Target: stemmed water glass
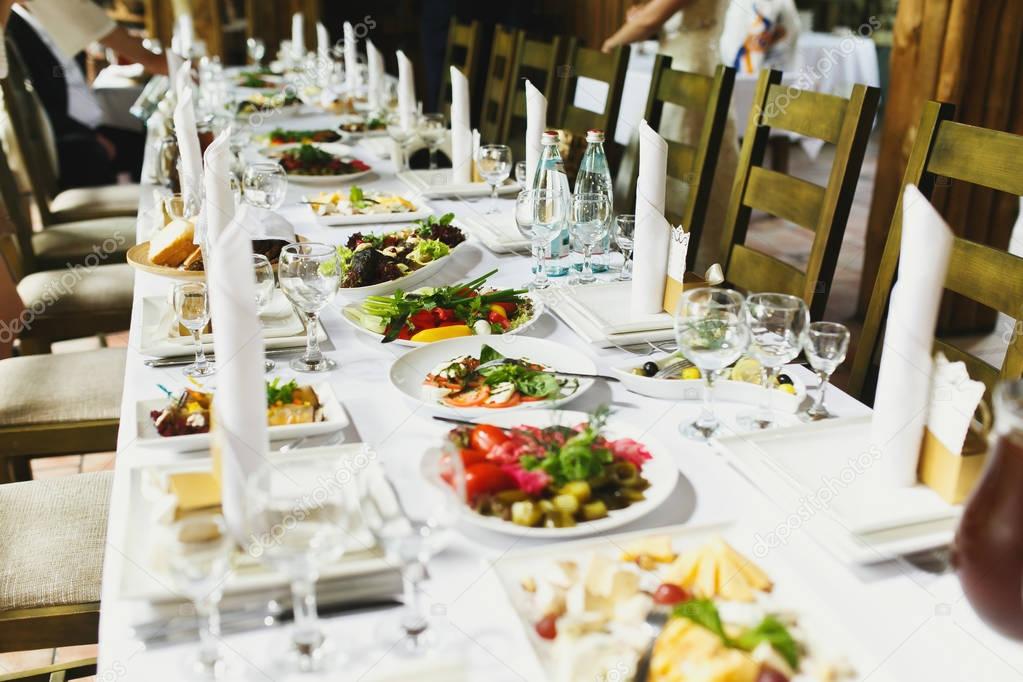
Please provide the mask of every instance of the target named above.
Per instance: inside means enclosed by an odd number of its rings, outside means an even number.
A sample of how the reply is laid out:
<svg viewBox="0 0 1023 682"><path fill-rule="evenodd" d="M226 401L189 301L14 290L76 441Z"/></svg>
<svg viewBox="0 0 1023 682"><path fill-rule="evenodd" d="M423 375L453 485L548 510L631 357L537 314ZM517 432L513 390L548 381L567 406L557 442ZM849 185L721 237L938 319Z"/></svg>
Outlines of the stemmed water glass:
<svg viewBox="0 0 1023 682"><path fill-rule="evenodd" d="M225 671L225 664L219 647L220 629L219 603L223 592L223 584L230 571L229 557L234 544L227 532L223 518L218 514L203 514L183 518L171 527L171 540L168 547L169 564L175 585L193 602L199 621L200 644L197 656L191 662L192 671L202 679L220 679Z"/></svg>
<svg viewBox="0 0 1023 682"><path fill-rule="evenodd" d="M266 46L263 39L251 37L246 40L246 47L248 59L257 67L261 67L266 53Z"/></svg>
<svg viewBox="0 0 1023 682"><path fill-rule="evenodd" d="M593 248L604 239L608 232L611 219L611 199L606 193L581 193L574 196L571 200L569 227L571 235L582 245L583 253L582 269L578 276L572 278L572 284L588 284L596 281L591 265Z"/></svg>
<svg viewBox="0 0 1023 682"><path fill-rule="evenodd" d="M402 567L405 608L396 627L389 627L385 633L387 646L400 637L399 652L410 655L424 654L436 641L436 628L432 628L421 606L421 583L429 578L428 561L445 548L453 535L452 529L466 504L464 465L460 452L453 449L445 454L435 449L426 453L420 463L420 472L426 483L415 488L415 495L406 496L404 505L387 476L380 472L367 471L360 481L360 506L363 521L390 558Z"/></svg>
<svg viewBox="0 0 1023 682"><path fill-rule="evenodd" d="M205 377L215 373L215 368L212 362L207 361L201 339L202 332L210 320L207 286L202 282L183 282L175 285L173 292L173 300L175 313L179 323L191 332L195 348L195 361L183 369L185 376L198 377Z"/></svg>
<svg viewBox="0 0 1023 682"><path fill-rule="evenodd" d="M616 217L612 235L617 246L622 252L624 260L618 277L618 281L627 281L632 279L632 262L631 258L634 245L635 215L631 214L621 214Z"/></svg>
<svg viewBox="0 0 1023 682"><path fill-rule="evenodd" d="M490 199L495 202L499 196L497 188L510 176L513 166L511 149L506 145L482 145L479 149L476 161L479 173L491 187ZM492 215L499 212L496 203L491 203L491 207L485 214Z"/></svg>
<svg viewBox="0 0 1023 682"><path fill-rule="evenodd" d="M251 541L248 550L251 555L289 578L291 584L294 618L289 666L303 672L329 669L333 651L327 644L318 619L315 586L320 567L343 556L351 522L344 486L334 484L337 473L344 465L337 451L328 450L312 453L289 453L288 457L267 461L249 478L246 488L246 511Z"/></svg>
<svg viewBox="0 0 1023 682"><path fill-rule="evenodd" d="M172 220L182 220L193 222L200 212L200 208L194 196L187 197L182 193L175 193L164 197L163 203L164 209L168 217Z"/></svg>
<svg viewBox="0 0 1023 682"><path fill-rule="evenodd" d="M303 372L325 372L336 368L336 363L323 355L319 348L317 332L319 312L336 296L341 276L341 265L335 247L328 244L309 242L288 244L282 250L279 258L278 275L282 290L298 312L304 316L307 336L307 347L304 355L291 361L290 368Z"/></svg>
<svg viewBox="0 0 1023 682"><path fill-rule="evenodd" d="M804 352L811 366L815 371L820 381L816 397L812 405L804 414L805 420L814 421L830 418L832 415L825 406L825 393L832 374L845 361L850 339L850 330L842 324L827 322L814 322L809 325L804 344Z"/></svg>
<svg viewBox="0 0 1023 682"><path fill-rule="evenodd" d="M775 293L757 293L746 298L746 316L750 331L749 355L760 362L763 391L759 414L741 420L754 429L766 429L772 426L771 392L776 382L780 368L798 356L802 349L809 321L808 309L802 299L791 295Z"/></svg>
<svg viewBox="0 0 1023 682"><path fill-rule="evenodd" d="M408 170L408 161L406 157L406 146L416 135L416 128L415 115L413 115L413 122L406 128L402 123L402 118L400 112L395 112L388 115L386 128L389 136L393 142L397 145L399 152L399 158L396 163L397 171Z"/></svg>
<svg viewBox="0 0 1023 682"><path fill-rule="evenodd" d="M263 254L253 254L253 262L256 287L255 298L258 313L262 314L273 299L275 288L275 276L270 261ZM264 364L265 372L270 372L276 367L273 360L265 359Z"/></svg>
<svg viewBox="0 0 1023 682"><path fill-rule="evenodd" d="M252 163L245 169L242 179L243 198L249 203L260 208L275 210L279 208L284 202L288 186L287 173L279 163L273 162Z"/></svg>
<svg viewBox="0 0 1023 682"><path fill-rule="evenodd" d="M546 257L548 256L551 242L561 231L569 211L569 198L564 192L556 190L527 190L518 196L516 208L516 220L520 223L527 218L520 215L520 211L527 211L526 204L532 203L530 233L535 261L533 281L529 285L530 290L541 290L550 286L546 265ZM524 202L520 206L519 201Z"/></svg>
<svg viewBox="0 0 1023 682"><path fill-rule="evenodd" d="M515 162L515 177L518 184L522 189L526 189L528 185L527 182L527 166L525 160Z"/></svg>
<svg viewBox="0 0 1023 682"><path fill-rule="evenodd" d="M749 344L750 336L744 313L742 295L732 290L716 288L699 288L685 292L680 296L675 313L675 333L679 350L683 356L699 368L705 382L702 411L696 421L681 428L683 435L698 440L706 440L713 436L720 425L713 408L713 385L717 372L738 360Z"/></svg>
<svg viewBox="0 0 1023 682"><path fill-rule="evenodd" d="M441 113L428 113L423 115L419 118L418 125L418 131L419 135L428 146L429 150L429 169L434 170L438 168L437 159L437 150L445 138L447 131L445 116Z"/></svg>

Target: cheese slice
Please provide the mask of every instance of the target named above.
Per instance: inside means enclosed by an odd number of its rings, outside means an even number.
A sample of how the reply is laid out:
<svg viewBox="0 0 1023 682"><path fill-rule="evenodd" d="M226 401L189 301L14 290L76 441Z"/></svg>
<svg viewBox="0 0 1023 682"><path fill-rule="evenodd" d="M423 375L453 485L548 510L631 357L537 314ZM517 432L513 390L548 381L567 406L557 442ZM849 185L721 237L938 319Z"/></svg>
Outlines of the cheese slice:
<svg viewBox="0 0 1023 682"><path fill-rule="evenodd" d="M221 504L221 490L218 482L211 472L205 471L190 471L170 474L168 478L168 486L170 493L174 495L177 501L177 516L179 517L189 512L216 507Z"/></svg>

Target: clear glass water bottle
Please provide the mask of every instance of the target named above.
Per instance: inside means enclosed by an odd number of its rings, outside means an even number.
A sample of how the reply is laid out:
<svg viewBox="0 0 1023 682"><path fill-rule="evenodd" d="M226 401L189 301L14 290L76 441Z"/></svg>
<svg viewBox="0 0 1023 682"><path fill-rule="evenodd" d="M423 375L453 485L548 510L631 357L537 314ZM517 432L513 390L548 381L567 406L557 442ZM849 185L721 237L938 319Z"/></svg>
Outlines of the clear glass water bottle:
<svg viewBox="0 0 1023 682"><path fill-rule="evenodd" d="M600 130L592 129L587 131L586 139L587 147L577 173L574 190L576 195L592 193L606 193L611 203L613 216L613 189L612 180L604 149L605 133ZM610 229L607 236L593 248L591 266L593 272L607 272L609 265L610 239ZM572 251L577 254L582 254L582 246L572 241ZM577 258L576 269L581 270L581 260Z"/></svg>
<svg viewBox="0 0 1023 682"><path fill-rule="evenodd" d="M571 200L571 190L558 147L559 137L557 131L546 131L542 137L542 153L538 163L532 186L533 189L563 191L566 202ZM550 244L550 256L547 267L547 274L552 277L563 276L568 273L571 255L568 226L566 222Z"/></svg>

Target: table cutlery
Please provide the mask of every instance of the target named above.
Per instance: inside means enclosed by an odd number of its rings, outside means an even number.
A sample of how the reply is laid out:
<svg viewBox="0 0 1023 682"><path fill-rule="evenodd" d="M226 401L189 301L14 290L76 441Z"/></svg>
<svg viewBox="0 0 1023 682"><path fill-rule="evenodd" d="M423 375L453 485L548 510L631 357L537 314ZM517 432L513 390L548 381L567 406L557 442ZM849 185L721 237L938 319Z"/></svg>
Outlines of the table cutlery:
<svg viewBox="0 0 1023 682"><path fill-rule="evenodd" d="M146 366L155 368L180 366L191 364L194 358L180 356L175 357L148 359L143 362ZM265 351L265 357L274 357L292 354L300 353L304 350L304 346L301 347L297 346L292 348L272 349ZM209 361L215 361L215 355L211 354L206 356Z"/></svg>
<svg viewBox="0 0 1023 682"><path fill-rule="evenodd" d="M438 415L433 415L433 419L438 421L460 425L476 426L480 425L480 423L469 420Z"/></svg>
<svg viewBox="0 0 1023 682"><path fill-rule="evenodd" d="M654 374L653 378L658 379L663 379L671 377L678 374L683 370L690 367L695 367L694 363L684 358L678 358L662 368Z"/></svg>
<svg viewBox="0 0 1023 682"><path fill-rule="evenodd" d="M664 610L655 608L649 612L646 618L646 623L652 630L650 640L637 662L636 667L635 674L633 678L634 682L646 682L649 678L649 672L653 648L658 635L663 628L668 618L668 612Z"/></svg>
<svg viewBox="0 0 1023 682"><path fill-rule="evenodd" d="M590 379L601 379L610 382L620 382L618 378L607 375L567 372L546 368L542 372L561 376ZM480 370L506 365L515 365L527 367L530 365L519 359L507 358L501 358L481 364L476 370L477 374Z"/></svg>

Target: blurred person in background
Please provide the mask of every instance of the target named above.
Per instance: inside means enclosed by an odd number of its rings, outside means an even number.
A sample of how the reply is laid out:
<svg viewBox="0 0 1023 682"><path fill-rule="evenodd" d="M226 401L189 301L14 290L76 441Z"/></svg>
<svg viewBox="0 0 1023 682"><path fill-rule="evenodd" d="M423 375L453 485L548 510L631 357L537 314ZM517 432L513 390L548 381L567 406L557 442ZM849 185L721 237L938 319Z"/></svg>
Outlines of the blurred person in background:
<svg viewBox="0 0 1023 682"><path fill-rule="evenodd" d="M727 12L721 40L722 61L742 73L756 75L763 68L790 70L796 67L796 45L800 29L800 20L794 0L749 0L749 3L732 3Z"/></svg>

